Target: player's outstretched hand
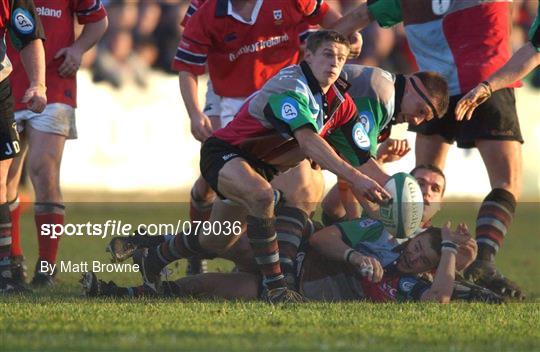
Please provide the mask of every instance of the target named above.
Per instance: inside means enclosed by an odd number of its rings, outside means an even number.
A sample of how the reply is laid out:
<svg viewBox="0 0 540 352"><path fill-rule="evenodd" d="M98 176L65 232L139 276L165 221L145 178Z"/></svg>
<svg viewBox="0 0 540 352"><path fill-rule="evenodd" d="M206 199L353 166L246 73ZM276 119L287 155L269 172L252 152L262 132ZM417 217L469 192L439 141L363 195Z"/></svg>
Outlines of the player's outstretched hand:
<svg viewBox="0 0 540 352"><path fill-rule="evenodd" d="M381 281L384 272L382 267L379 261L375 258L368 256L363 255L357 252L355 252L351 255L350 262L355 268L362 276L367 278L371 282L377 283Z"/></svg>
<svg viewBox="0 0 540 352"><path fill-rule="evenodd" d="M377 153L377 161L384 163L396 161L400 159L408 153L411 149L408 143L407 139L400 140L394 139L389 138L379 146Z"/></svg>
<svg viewBox="0 0 540 352"><path fill-rule="evenodd" d="M58 70L61 77L71 77L75 76L81 64L83 52L74 46L71 46L60 49L55 55L54 59L57 60L64 56L64 60L60 66Z"/></svg>
<svg viewBox="0 0 540 352"><path fill-rule="evenodd" d="M203 142L212 135L213 131L212 127L211 122L208 116L201 112L194 116L190 116L191 126L191 132L195 139L201 142Z"/></svg>
<svg viewBox="0 0 540 352"><path fill-rule="evenodd" d="M485 102L491 95L491 90L489 86L485 84L481 83L474 88L461 98L457 104L455 110L455 117L458 122L464 119L470 120L474 111L476 107Z"/></svg>
<svg viewBox="0 0 540 352"><path fill-rule="evenodd" d="M362 176L359 181L358 181L353 185L354 189L353 191L356 196L360 196L365 198L369 201L375 203L382 204L386 204L391 197L389 193L374 180L362 174Z"/></svg>
<svg viewBox="0 0 540 352"><path fill-rule="evenodd" d="M451 231L451 223L449 220L442 228L442 240L452 241L458 245L462 245L468 242L471 238L470 233L466 224L460 223L457 227L455 231Z"/></svg>
<svg viewBox="0 0 540 352"><path fill-rule="evenodd" d="M47 103L46 88L43 84L38 84L36 85L31 85L26 91L22 99L22 103L26 104L27 108L33 112L38 113L42 112L45 108Z"/></svg>

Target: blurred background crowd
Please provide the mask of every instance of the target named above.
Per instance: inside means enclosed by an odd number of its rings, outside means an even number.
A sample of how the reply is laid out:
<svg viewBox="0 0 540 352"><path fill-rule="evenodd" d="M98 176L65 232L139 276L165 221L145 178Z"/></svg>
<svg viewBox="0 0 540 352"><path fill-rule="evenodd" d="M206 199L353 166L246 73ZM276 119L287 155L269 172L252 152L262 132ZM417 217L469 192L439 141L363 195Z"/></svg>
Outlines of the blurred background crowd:
<svg viewBox="0 0 540 352"><path fill-rule="evenodd" d="M182 32L181 21L190 3L190 0L103 0L108 12L110 25L108 30L98 47L89 52L84 58L83 67L91 69L94 82L107 82L117 89L127 84L135 84L144 88L147 84L148 74L152 69L174 74L170 69L170 63L176 52L177 45ZM416 64L408 46L402 24L387 30L373 23L362 32L364 40L363 50L356 63L380 67L396 73L406 73L417 70ZM518 48L526 41L528 29L534 19L539 1L523 0L514 0L514 23L511 42L514 49ZM363 0L325 0L328 4L342 13L346 13ZM540 69L537 68L527 79L529 84L540 89Z"/></svg>

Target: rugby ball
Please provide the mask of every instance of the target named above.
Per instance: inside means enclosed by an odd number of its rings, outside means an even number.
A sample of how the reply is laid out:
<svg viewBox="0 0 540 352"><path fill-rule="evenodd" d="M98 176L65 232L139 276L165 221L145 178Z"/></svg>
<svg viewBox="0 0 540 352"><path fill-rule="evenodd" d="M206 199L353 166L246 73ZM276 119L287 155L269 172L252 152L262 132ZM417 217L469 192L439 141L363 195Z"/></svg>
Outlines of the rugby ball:
<svg viewBox="0 0 540 352"><path fill-rule="evenodd" d="M379 209L379 217L385 228L394 236L398 238L405 238L410 236L419 228L422 218L424 205L422 193L419 185L415 178L407 173L396 173L387 181L384 187L387 192L391 195L390 201L385 205L381 205Z"/></svg>

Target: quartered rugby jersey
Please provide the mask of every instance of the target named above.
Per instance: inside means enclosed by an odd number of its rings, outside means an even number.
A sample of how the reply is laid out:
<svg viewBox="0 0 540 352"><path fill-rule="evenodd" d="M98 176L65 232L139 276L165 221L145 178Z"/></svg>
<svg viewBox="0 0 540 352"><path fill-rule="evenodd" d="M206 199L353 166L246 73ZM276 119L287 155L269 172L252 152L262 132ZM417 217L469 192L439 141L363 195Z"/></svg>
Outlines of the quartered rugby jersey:
<svg viewBox="0 0 540 352"><path fill-rule="evenodd" d="M511 0L393 0L368 0L369 12L381 26L388 27L403 21L409 45L421 70L427 70L439 72L448 80L450 95L456 95L465 93L487 78L502 66L510 57ZM515 82L512 87L519 86L521 82Z"/></svg>
<svg viewBox="0 0 540 352"><path fill-rule="evenodd" d="M239 148L254 157L274 167L281 172L297 165L305 156L293 136L295 130L301 127L308 126L320 135L345 159L353 166L359 166L370 158L369 148L362 148L361 140L364 136L361 132L362 126L351 97L345 93L350 84L340 78L329 90L326 95L323 94L318 83L306 62L299 65L293 65L282 70L246 101L231 123L214 133L214 136Z"/></svg>
<svg viewBox="0 0 540 352"><path fill-rule="evenodd" d="M299 279L301 292L309 299L316 300L336 301L365 299L377 302L419 300L424 292L430 287L430 283L413 275L407 275L391 273L386 273L380 283L372 283L355 272L352 267L344 263L329 260L312 249L300 254L298 260L300 270ZM341 231L344 242L363 254L374 257L379 260L383 267L388 267L399 257L399 253L392 251L395 247L406 240L393 238L384 228L380 222L372 219L359 219L338 224Z"/></svg>
<svg viewBox="0 0 540 352"><path fill-rule="evenodd" d="M207 65L216 95L228 97L246 97L262 87L265 82L276 74L282 68L299 62L301 34L307 33L307 24L321 24L329 6L322 1L312 0L261 0L257 1L251 20L247 21L234 14L229 0L205 0L198 8L194 7L178 47L176 56L171 67L177 71L187 71L197 75L204 74Z"/></svg>
<svg viewBox="0 0 540 352"><path fill-rule="evenodd" d="M6 46L5 37L8 30L14 41L15 47L19 50L23 48L32 41L39 38L45 38L41 24L37 18L37 14L33 2L28 0L0 0L0 81L2 81L14 70L6 52Z"/></svg>
<svg viewBox="0 0 540 352"><path fill-rule="evenodd" d="M53 59L57 52L61 49L72 45L75 39L74 29L75 15L80 24L86 24L100 21L107 15L101 0L34 0L37 12L43 25L47 39L44 43L45 52L47 96L48 103L62 103L76 107L76 77L60 77L58 70L65 57ZM16 103L15 110L27 109L25 105L20 102L29 84L19 56L14 53L14 49L8 40L8 54L12 59L14 72L10 79L13 89L13 95Z"/></svg>
<svg viewBox="0 0 540 352"><path fill-rule="evenodd" d="M352 85L348 91L355 104L358 111L359 119L361 123L363 136L359 144L361 148L370 150L371 154L375 156L377 149L377 145L380 141L381 132L386 128L390 126L395 108L395 76L392 74L379 68L359 65L345 65L343 72L347 81Z"/></svg>

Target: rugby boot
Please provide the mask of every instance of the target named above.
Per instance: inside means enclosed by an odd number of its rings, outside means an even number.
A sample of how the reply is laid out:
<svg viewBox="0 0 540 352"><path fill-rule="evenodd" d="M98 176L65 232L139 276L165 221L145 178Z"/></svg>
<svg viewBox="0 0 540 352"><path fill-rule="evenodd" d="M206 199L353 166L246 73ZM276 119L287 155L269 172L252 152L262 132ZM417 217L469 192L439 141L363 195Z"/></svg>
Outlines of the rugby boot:
<svg viewBox="0 0 540 352"><path fill-rule="evenodd" d="M52 286L55 284L56 278L56 269L53 273L45 272L41 272L41 263L42 259L39 257L36 263L34 276L31 281L31 287L38 288Z"/></svg>
<svg viewBox="0 0 540 352"><path fill-rule="evenodd" d="M515 283L502 275L495 266L495 262L491 261L482 260L476 259L464 272L464 278L476 284L486 288L500 295L521 300L525 299L525 296L520 287Z"/></svg>
<svg viewBox="0 0 540 352"><path fill-rule="evenodd" d="M83 292L86 297L119 297L117 298L125 297L153 297L156 295L155 291L145 285L137 287L118 287L115 282L112 281L106 282L97 278L94 272L88 272L83 274L79 281L82 286Z"/></svg>
<svg viewBox="0 0 540 352"><path fill-rule="evenodd" d="M20 284L11 278L7 277L0 276L0 294L27 294L33 292L25 286Z"/></svg>
<svg viewBox="0 0 540 352"><path fill-rule="evenodd" d="M148 265L148 261L146 260L148 255L148 248L142 248L135 251L133 255L133 262L139 266L140 273L142 277L144 284L146 285L157 294L162 294L161 281L161 270L157 270Z"/></svg>
<svg viewBox="0 0 540 352"><path fill-rule="evenodd" d="M18 256L13 256L11 259L11 267L12 279L19 284L23 285L26 284L27 276L27 267L25 263L25 258L21 255L16 255Z"/></svg>
<svg viewBox="0 0 540 352"><path fill-rule="evenodd" d="M139 248L156 246L164 241L164 236L150 236L146 234L146 229L142 229L135 232L132 236L122 237L113 237L105 250L111 254L112 262L121 262L133 256L134 252Z"/></svg>

